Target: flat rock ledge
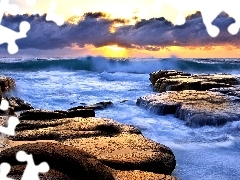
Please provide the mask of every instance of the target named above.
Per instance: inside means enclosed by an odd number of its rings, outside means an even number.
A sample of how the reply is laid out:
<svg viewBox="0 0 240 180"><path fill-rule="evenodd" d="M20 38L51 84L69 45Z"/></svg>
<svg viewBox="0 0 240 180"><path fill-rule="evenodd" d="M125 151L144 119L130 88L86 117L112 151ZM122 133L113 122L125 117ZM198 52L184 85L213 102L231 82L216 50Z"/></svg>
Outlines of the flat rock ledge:
<svg viewBox="0 0 240 180"><path fill-rule="evenodd" d="M240 85L235 85L231 87L229 87L213 88L208 91L217 92L218 92L231 96L235 96L240 98Z"/></svg>
<svg viewBox="0 0 240 180"><path fill-rule="evenodd" d="M236 77L232 75L226 74L191 74L180 71L170 70L161 70L156 72L150 73L150 78L149 78L153 86L153 90L156 92L176 91L189 90L194 90L203 91L208 90L214 88L227 87L231 87L234 85L238 85L239 83L239 77Z"/></svg>
<svg viewBox="0 0 240 180"><path fill-rule="evenodd" d="M73 168L71 173L64 170L62 166L67 167L75 166L74 161L78 161L81 165L83 170L85 167L86 161L92 160L86 164L89 166L89 171L93 168L92 172L85 175L88 180L97 168L100 177L102 170L106 175L106 179L110 179L112 178L120 180L130 179L132 180L139 179L149 180L153 179L174 180L178 179L170 175L175 168L176 164L175 156L170 148L146 138L142 135L140 130L133 126L119 123L111 119L90 117L86 118L74 117L76 118L67 118L43 120L21 120L21 123L17 126L16 135L10 137L10 141L14 142L25 141L29 141L50 140L56 142L52 144L48 144L34 143L34 145L26 144L21 146L21 149L26 150L40 157L46 157L46 161L52 161L53 164L59 155L62 158L61 162L52 165L53 168L51 172L67 179L77 179L77 175L80 177L79 173L82 173L82 170L77 170ZM19 147L11 147L0 153L0 161L15 158L14 153L16 148L20 149ZM84 158L80 161L73 155L64 151L67 148L74 152L78 151L81 153L77 153L79 157L83 154ZM72 164L71 165L72 159L68 161L69 157L75 159ZM18 170L20 165L16 164L14 167ZM60 155L61 154L70 154L65 157ZM76 177L72 177L71 174L77 174ZM47 153L48 149L50 149L51 153ZM6 156L9 152L12 156ZM93 179L105 179L97 177ZM65 164L65 161L71 164L67 164ZM3 159L7 157L9 159Z"/></svg>
<svg viewBox="0 0 240 180"><path fill-rule="evenodd" d="M220 126L225 124L228 122L236 121L240 120L240 98L234 96L230 96L217 92L205 91L185 90L183 91L171 91L155 94L144 96L137 99L137 105L157 114L162 115L170 114L174 114L178 118L185 121L187 126L195 127L199 127L207 125L214 126Z"/></svg>

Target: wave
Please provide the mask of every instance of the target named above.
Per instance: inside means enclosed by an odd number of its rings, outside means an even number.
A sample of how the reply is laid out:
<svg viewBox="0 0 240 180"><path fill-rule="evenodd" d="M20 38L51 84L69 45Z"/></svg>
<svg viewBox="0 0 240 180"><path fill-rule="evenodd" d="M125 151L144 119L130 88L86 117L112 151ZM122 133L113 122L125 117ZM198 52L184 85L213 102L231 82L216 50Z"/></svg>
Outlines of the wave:
<svg viewBox="0 0 240 180"><path fill-rule="evenodd" d="M26 71L57 70L68 70L73 71L82 70L98 72L116 72L139 73L149 73L154 71L163 70L178 70L185 71L193 73L227 73L240 74L240 63L239 59L183 59L175 58L159 59L151 58L147 59L131 58L115 58L93 57L86 57L84 58L74 58L62 59L60 58L42 59L3 59L0 60L0 70L21 71Z"/></svg>

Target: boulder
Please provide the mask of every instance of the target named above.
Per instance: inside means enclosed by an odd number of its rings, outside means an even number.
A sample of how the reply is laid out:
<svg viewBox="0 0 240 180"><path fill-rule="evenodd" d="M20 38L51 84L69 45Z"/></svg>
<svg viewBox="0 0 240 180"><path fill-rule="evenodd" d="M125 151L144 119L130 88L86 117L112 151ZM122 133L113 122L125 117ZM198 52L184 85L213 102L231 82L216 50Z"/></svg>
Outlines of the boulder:
<svg viewBox="0 0 240 180"><path fill-rule="evenodd" d="M119 170L138 170L157 173L170 175L174 169L176 164L174 155L171 150L167 147L143 137L143 135L137 134L132 134L123 133L112 136L103 136L83 138L66 139L66 140L62 142L63 144L70 145L85 151L94 156L100 161L104 164L112 168Z"/></svg>
<svg viewBox="0 0 240 180"><path fill-rule="evenodd" d="M70 118L41 121L30 120L21 122L17 127L15 136L11 136L10 139L15 141L38 140L53 140L58 141L62 144L72 146L93 156L107 166L117 170L138 170L162 174L170 175L173 170L174 170L176 163L175 157L172 151L167 147L144 137L136 127L129 125L118 123L111 119L101 118L81 118L78 117L74 118Z"/></svg>
<svg viewBox="0 0 240 180"><path fill-rule="evenodd" d="M175 177L168 175L154 173L137 170L125 171L116 170L107 166L102 163L95 157L86 152L74 147L58 144L60 143L40 142L35 143L30 143L14 146L1 151L0 158L0 162L8 162L11 166L11 170L7 177L17 179L21 179L23 173L26 167L25 163L18 162L16 159L16 153L20 151L24 151L28 154L32 154L35 164L39 164L44 161L49 164L50 170L46 173L40 173L39 178L43 180L53 179L56 180L76 180L80 179L85 180L91 179L102 180L117 180L125 180L129 179L134 180L178 180Z"/></svg>
<svg viewBox="0 0 240 180"><path fill-rule="evenodd" d="M150 74L150 79L152 83L155 92L177 91L188 90L194 90L203 91L208 90L213 88L228 87L239 84L239 78L231 75L223 74L206 74L190 75L190 74L179 71L159 71Z"/></svg>
<svg viewBox="0 0 240 180"><path fill-rule="evenodd" d="M85 152L70 146L66 146L54 143L28 143L30 144L25 144L6 149L0 152L0 162L6 162L10 164L13 168L9 175L15 175L24 173L16 170L24 170L22 163L17 161L15 157L18 151L24 151L29 154L32 154L34 159L35 164L39 164L44 161L48 163L50 167L51 171L46 174L51 177L48 173L51 173L54 169L56 173L57 172L61 172L61 177L64 175L67 179L71 178L72 179L84 179L89 180L87 179L106 180L115 180L110 168L104 165L94 157ZM45 173L43 176L46 176Z"/></svg>
<svg viewBox="0 0 240 180"><path fill-rule="evenodd" d="M2 98L2 93L6 91L8 91L16 87L15 81L11 78L9 77L0 76L0 98Z"/></svg>
<svg viewBox="0 0 240 180"><path fill-rule="evenodd" d="M193 127L197 127L206 125L217 126L223 125L228 122L240 120L240 98L226 95L218 92L204 91L186 90L184 91L170 91L162 93L154 94L142 97L137 100L137 105L160 115L173 114L180 119L186 121L186 125Z"/></svg>

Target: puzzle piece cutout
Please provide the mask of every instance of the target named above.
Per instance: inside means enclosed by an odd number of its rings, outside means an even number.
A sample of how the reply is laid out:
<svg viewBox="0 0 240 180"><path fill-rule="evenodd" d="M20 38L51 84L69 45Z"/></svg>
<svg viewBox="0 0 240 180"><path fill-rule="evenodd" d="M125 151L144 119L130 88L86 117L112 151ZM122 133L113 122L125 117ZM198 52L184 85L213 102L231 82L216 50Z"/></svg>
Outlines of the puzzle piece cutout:
<svg viewBox="0 0 240 180"><path fill-rule="evenodd" d="M0 110L4 111L8 110L9 106L9 104L7 100L2 99L1 102L0 106Z"/></svg>
<svg viewBox="0 0 240 180"><path fill-rule="evenodd" d="M49 166L47 162L43 162L38 165L35 165L32 154L27 154L27 153L23 151L19 151L16 155L16 159L20 162L27 162L27 164L23 174L21 180L40 180L39 176L37 175L40 173L45 173L49 171ZM3 162L0 166L0 179L3 180L13 180L15 179L8 178L7 175L10 171L10 164Z"/></svg>
<svg viewBox="0 0 240 180"><path fill-rule="evenodd" d="M2 133L6 135L11 135L11 136L15 135L15 131L16 127L20 122L18 118L13 116L11 116L8 120L8 126L6 127L0 126L0 133ZM4 111L6 111L8 109L9 105L8 101L4 100L1 101L0 109Z"/></svg>
<svg viewBox="0 0 240 180"><path fill-rule="evenodd" d="M79 16L84 14L81 9L77 7L73 7L71 10L72 15L74 15Z"/></svg>
<svg viewBox="0 0 240 180"><path fill-rule="evenodd" d="M208 32L211 36L216 37L219 33L220 31L218 27L213 25L212 24L213 20L222 12L224 12L228 14L231 17L235 19L235 23L231 24L228 28L228 32L233 35L235 35L238 33L240 26L240 13L239 9L240 5L240 0L227 0L229 1L223 0L218 0L217 4L216 1L212 0L209 0L208 3L210 3L211 7L209 8L204 8L202 3L202 13L203 21L206 27Z"/></svg>
<svg viewBox="0 0 240 180"><path fill-rule="evenodd" d="M195 11L201 11L202 17L208 33L210 36L215 37L219 34L220 31L218 27L212 24L212 23L222 11L226 13L231 17L235 19L235 23L231 24L228 28L228 32L233 35L237 34L240 28L240 13L239 9L240 5L240 0L218 0L216 3L216 0L165 0L161 0L161 6L165 4L169 6L178 11L178 14L175 23L177 25L183 25L186 21L185 17L184 12Z"/></svg>
<svg viewBox="0 0 240 180"><path fill-rule="evenodd" d="M12 15L17 15L19 13L19 9L17 5L15 4L9 4L9 0L1 0L0 3L0 24L2 20L2 18L3 16L5 12L6 12Z"/></svg>
<svg viewBox="0 0 240 180"><path fill-rule="evenodd" d="M15 135L15 131L16 127L20 122L18 118L13 116L11 116L8 120L8 126L6 127L0 126L0 133L2 133L6 135L10 135L13 136Z"/></svg>
<svg viewBox="0 0 240 180"><path fill-rule="evenodd" d="M26 4L29 4L27 5L32 6L36 4L36 0L25 0Z"/></svg>
<svg viewBox="0 0 240 180"><path fill-rule="evenodd" d="M64 17L61 15L55 13L55 10L57 6L57 3L55 1L51 1L50 4L46 18L47 21L53 21L58 25L60 26L64 24Z"/></svg>
<svg viewBox="0 0 240 180"><path fill-rule="evenodd" d="M27 37L27 33L30 29L30 24L28 22L24 21L20 23L20 28L19 26L20 31L18 32L16 32L12 30L1 25L0 26L0 44L7 43L8 43L8 51L10 54L14 54L18 52L19 49L15 42L18 38L19 39Z"/></svg>
<svg viewBox="0 0 240 180"><path fill-rule="evenodd" d="M27 153L23 151L19 151L16 155L16 159L20 162L27 162L27 165L24 172L22 177L21 180L40 180L38 174L41 173L45 173L49 171L49 166L47 162L43 162L38 165L35 165L32 154L27 154Z"/></svg>
<svg viewBox="0 0 240 180"><path fill-rule="evenodd" d="M61 14L56 14L55 12L57 5L58 4L54 1L51 1L50 4L46 18L47 21L52 21L56 23L56 24L60 26L63 25L65 20L64 21L64 16L60 15ZM72 7L71 10L71 14L77 16L83 15L84 14L82 10L80 8L76 7Z"/></svg>
<svg viewBox="0 0 240 180"><path fill-rule="evenodd" d="M14 179L7 177L7 175L10 171L11 167L9 163L1 163L0 166L0 179L3 180L14 180Z"/></svg>
<svg viewBox="0 0 240 180"><path fill-rule="evenodd" d="M26 33L30 30L30 25L28 22L24 21L22 22L21 22L19 27L20 31L18 32L16 32L8 28L1 25L0 26L0 44L7 43L8 45L8 51L10 54L14 54L18 52L18 46L17 46L15 41L18 39L24 38L26 37ZM4 13L7 12L10 14L14 15L18 14L19 10L17 5L15 4L9 4L9 0L1 0L0 5L0 23L1 23Z"/></svg>

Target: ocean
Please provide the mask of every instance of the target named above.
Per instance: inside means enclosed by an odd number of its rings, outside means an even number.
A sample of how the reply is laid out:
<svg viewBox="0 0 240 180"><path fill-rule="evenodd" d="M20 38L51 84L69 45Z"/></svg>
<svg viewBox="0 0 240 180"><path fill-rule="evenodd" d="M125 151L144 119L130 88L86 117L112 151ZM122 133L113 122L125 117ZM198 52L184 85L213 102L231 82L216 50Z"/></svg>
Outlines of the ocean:
<svg viewBox="0 0 240 180"><path fill-rule="evenodd" d="M165 59L149 58L142 59L136 58L116 58L90 57L80 58L46 58L41 59L35 58L31 59L23 58L0 58L0 75L9 76L15 79L17 87L11 94L21 98L30 103L35 108L54 110L66 109L84 104L88 105L103 101L112 101L114 106L102 111L96 111L96 117L103 117L112 118L117 121L123 123L131 124L139 128L146 137L165 145L172 149L176 157L177 165L173 175L183 180L239 180L240 176L240 122L231 122L222 127L211 127L207 126L199 128L192 128L185 126L184 122L176 118L172 115L163 116L159 116L149 112L136 106L136 101L139 97L153 93L149 78L149 73L163 69L167 70L180 70L192 73L227 73L240 75L240 59L189 59L169 58Z"/></svg>

